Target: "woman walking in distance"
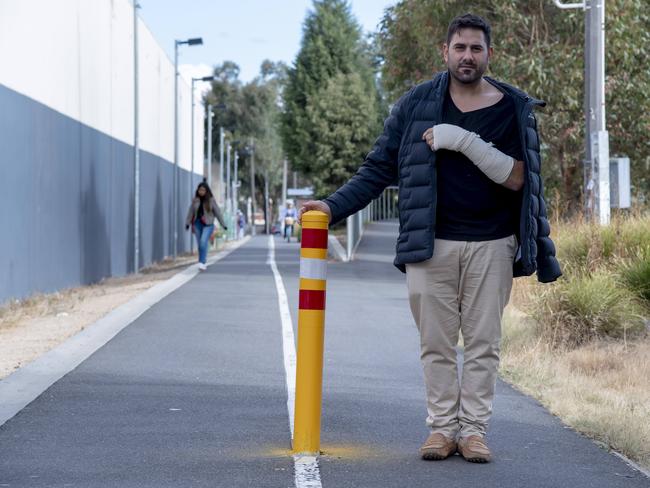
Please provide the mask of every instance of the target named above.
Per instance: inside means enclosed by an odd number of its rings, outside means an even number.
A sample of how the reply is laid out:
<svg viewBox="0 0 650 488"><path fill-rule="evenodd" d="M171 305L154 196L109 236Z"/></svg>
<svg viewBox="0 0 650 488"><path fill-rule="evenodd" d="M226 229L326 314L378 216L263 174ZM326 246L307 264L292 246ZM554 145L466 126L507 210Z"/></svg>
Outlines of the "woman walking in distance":
<svg viewBox="0 0 650 488"><path fill-rule="evenodd" d="M194 197L188 211L186 221L186 231L192 226L192 232L196 235L199 253L199 270L207 270L206 262L209 240L215 230L214 219L216 217L223 228L227 230L221 211L214 198L210 188L204 180L198 186Z"/></svg>

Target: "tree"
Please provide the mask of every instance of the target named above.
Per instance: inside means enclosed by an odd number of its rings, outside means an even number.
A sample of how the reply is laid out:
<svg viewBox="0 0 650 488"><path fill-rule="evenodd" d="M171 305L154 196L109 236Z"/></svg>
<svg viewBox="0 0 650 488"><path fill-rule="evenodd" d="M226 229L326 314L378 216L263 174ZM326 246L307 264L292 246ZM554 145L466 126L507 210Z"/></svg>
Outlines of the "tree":
<svg viewBox="0 0 650 488"><path fill-rule="evenodd" d="M316 196L323 196L347 180L359 165L365 153L370 150L372 142L380 127L379 101L368 49L361 37L361 30L352 16L346 0L315 0L314 7L305 20L301 48L293 67L289 70L287 84L284 94L283 128L282 133L285 150L293 168L299 170L313 181Z"/></svg>
<svg viewBox="0 0 650 488"><path fill-rule="evenodd" d="M557 194L563 209L575 210L580 208L582 199L584 144L584 15L582 10L559 10L551 1L479 0L470 2L461 0L402 0L386 12L378 37L384 62L382 70L385 86L394 98L413 85L430 77L432 72L445 69L439 47L444 42L449 21L457 15L469 11L484 16L492 24L495 55L491 64L492 76L511 83L546 101L549 106L539 114L544 164L543 173L546 187ZM650 53L645 47L650 40L650 14L643 0L612 0L607 3L606 33L607 45L607 117L611 154L628 155L631 159L635 189L647 195L650 191L650 146L647 135L650 130L650 100L646 95L650 89L650 75L647 68L650 61Z"/></svg>
<svg viewBox="0 0 650 488"><path fill-rule="evenodd" d="M311 180L319 194L328 194L334 191L355 172L369 149L369 143L376 135L376 122L379 117L377 100L373 93L368 93L366 86L358 73L343 74L338 73L328 81L327 85L312 97L306 107L306 120L318 138L312 149L311 166Z"/></svg>
<svg viewBox="0 0 650 488"><path fill-rule="evenodd" d="M223 127L226 131L229 139L240 156L239 178L242 183L242 194L249 193L250 183L250 162L254 152L256 175L256 194L253 198L259 208L265 208L261 204L264 200L262 191L264 178L268 178L272 195L276 194L281 182L279 177L283 161L282 145L279 132L280 122L281 95L286 76L286 66L280 62L276 63L266 60L261 65L259 76L247 84L242 84L238 77L240 68L231 60L215 67L211 91L205 97L204 102L217 107L213 121L214 148L219 146L219 128Z"/></svg>

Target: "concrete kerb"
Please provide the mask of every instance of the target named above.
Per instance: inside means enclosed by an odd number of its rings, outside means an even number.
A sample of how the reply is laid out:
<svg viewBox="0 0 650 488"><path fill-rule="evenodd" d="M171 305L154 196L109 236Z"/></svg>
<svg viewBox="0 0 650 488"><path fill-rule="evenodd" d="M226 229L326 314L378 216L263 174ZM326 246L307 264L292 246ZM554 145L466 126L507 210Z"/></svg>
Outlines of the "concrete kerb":
<svg viewBox="0 0 650 488"><path fill-rule="evenodd" d="M612 454L621 459L632 468L638 471L644 475L650 480L650 471L649 471L633 461L624 455L616 451L609 449Z"/></svg>
<svg viewBox="0 0 650 488"><path fill-rule="evenodd" d="M168 295L195 277L200 271L196 262L167 280L152 287L126 303L118 307L74 336L34 361L24 366L0 381L0 427L37 398L53 384L70 372L134 321L147 310ZM228 249L219 252L208 259L208 265L214 264L250 240L249 235Z"/></svg>

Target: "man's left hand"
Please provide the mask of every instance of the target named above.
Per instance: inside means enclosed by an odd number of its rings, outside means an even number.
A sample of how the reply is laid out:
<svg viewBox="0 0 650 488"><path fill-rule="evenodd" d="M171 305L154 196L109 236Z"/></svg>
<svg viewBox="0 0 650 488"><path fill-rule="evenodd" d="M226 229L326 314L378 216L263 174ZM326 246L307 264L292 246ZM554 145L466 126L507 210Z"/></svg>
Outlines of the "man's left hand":
<svg viewBox="0 0 650 488"><path fill-rule="evenodd" d="M427 144L432 151L435 151L434 144L433 126L429 128L423 133L422 138Z"/></svg>

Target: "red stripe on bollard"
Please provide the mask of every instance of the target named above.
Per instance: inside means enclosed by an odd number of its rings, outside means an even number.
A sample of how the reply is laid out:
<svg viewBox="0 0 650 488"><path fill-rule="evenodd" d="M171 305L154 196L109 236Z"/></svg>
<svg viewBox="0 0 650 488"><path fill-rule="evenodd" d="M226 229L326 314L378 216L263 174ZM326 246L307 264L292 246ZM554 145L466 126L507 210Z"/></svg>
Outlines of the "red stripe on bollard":
<svg viewBox="0 0 650 488"><path fill-rule="evenodd" d="M299 290L299 309L306 310L325 310L325 291L321 290Z"/></svg>
<svg viewBox="0 0 650 488"><path fill-rule="evenodd" d="M328 246L328 229L312 229L302 228L301 247L304 248L317 248L326 249Z"/></svg>

